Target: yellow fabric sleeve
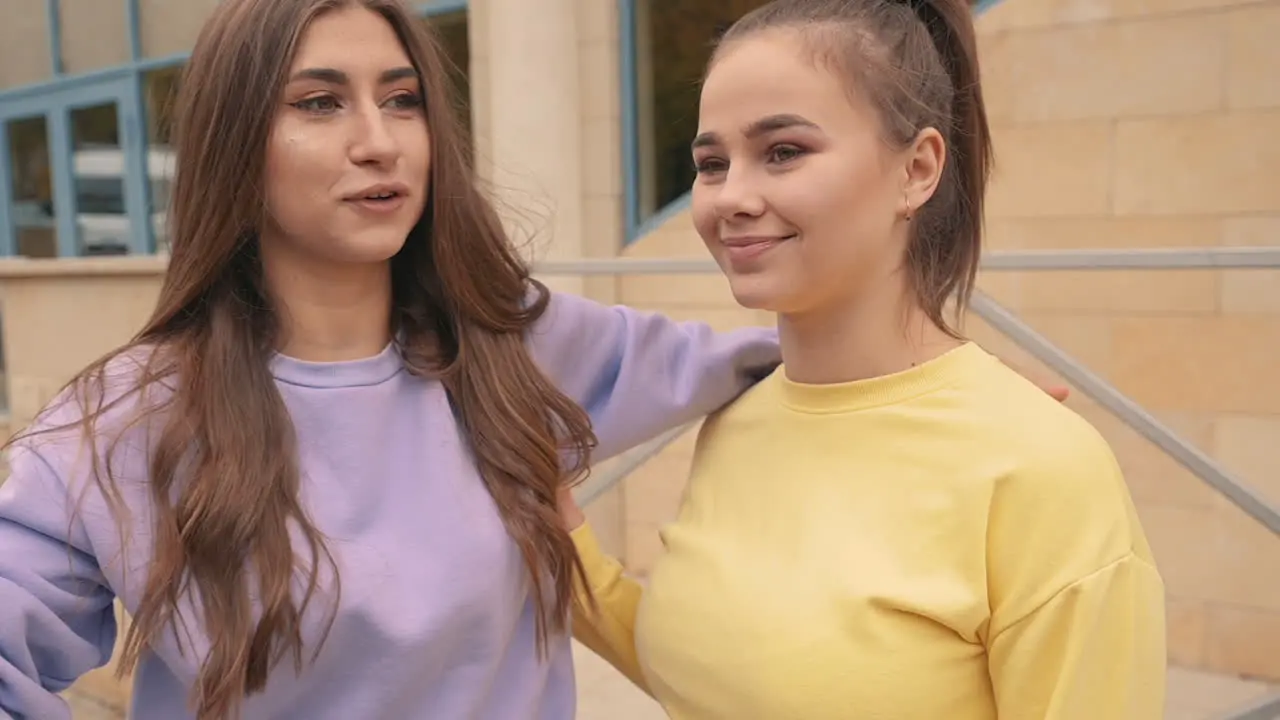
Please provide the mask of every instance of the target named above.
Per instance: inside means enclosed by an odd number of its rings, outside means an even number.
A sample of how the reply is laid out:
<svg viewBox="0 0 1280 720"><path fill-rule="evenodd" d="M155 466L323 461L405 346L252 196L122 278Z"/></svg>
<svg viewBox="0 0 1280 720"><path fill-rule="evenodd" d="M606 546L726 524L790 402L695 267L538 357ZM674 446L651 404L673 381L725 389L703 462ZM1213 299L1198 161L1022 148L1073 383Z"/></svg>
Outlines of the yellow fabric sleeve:
<svg viewBox="0 0 1280 720"><path fill-rule="evenodd" d="M1166 644L1163 585L1155 567L1132 553L1061 590L1032 613L1007 628L988 643L989 667L1001 720L1162 720L1165 689Z"/></svg>
<svg viewBox="0 0 1280 720"><path fill-rule="evenodd" d="M583 523L570 534L583 563L587 582L594 596L596 609L592 611L589 597L579 585L572 619L573 634L576 639L608 662L646 693L651 694L640 668L635 642L635 625L637 610L642 593L641 585L626 575L621 564L603 552L589 523Z"/></svg>

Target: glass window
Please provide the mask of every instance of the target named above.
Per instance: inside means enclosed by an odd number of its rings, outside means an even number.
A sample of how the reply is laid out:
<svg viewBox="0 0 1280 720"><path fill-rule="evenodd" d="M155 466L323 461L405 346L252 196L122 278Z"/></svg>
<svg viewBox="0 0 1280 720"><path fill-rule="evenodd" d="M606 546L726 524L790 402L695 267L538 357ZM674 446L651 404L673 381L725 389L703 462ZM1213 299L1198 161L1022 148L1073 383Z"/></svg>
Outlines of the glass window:
<svg viewBox="0 0 1280 720"><path fill-rule="evenodd" d="M84 214L105 214L122 216L127 213L124 201L124 188L123 177L89 176L78 176L73 179L77 197L77 209Z"/></svg>
<svg viewBox="0 0 1280 720"><path fill-rule="evenodd" d="M470 93L469 71L470 67L470 53L468 31L468 15L466 9L428 15L425 19L434 29L440 39L444 51L455 71L452 78L463 104L459 111L469 134L471 130Z"/></svg>
<svg viewBox="0 0 1280 720"><path fill-rule="evenodd" d="M174 65L146 72L143 76L143 80L148 130L148 142L153 146L169 146L172 140L175 104L184 65Z"/></svg>
<svg viewBox="0 0 1280 720"><path fill-rule="evenodd" d="M50 148L49 123L44 114L0 124L4 136L3 141L8 143L12 184L12 197L7 199L10 203L14 249L17 256L48 258L57 257L58 244Z"/></svg>
<svg viewBox="0 0 1280 720"><path fill-rule="evenodd" d="M93 106L73 109L70 114L72 131L73 161L72 183L75 190L80 253L86 255L120 255L129 253L134 231L127 213L125 180L126 168L125 152L120 140L118 106L114 101Z"/></svg>
<svg viewBox="0 0 1280 720"><path fill-rule="evenodd" d="M143 77L145 112L147 120L148 170L148 179L150 187L150 215L157 252L166 253L170 250L167 220L174 166L173 137L176 101L184 66L174 65L146 72Z"/></svg>
<svg viewBox="0 0 1280 720"><path fill-rule="evenodd" d="M634 119L636 136L633 155L628 161L629 223L632 229L684 195L690 189L694 176L689 146L696 133L700 82L716 40L739 18L769 0L628 0L623 12L624 32L633 33L635 56L622 62L632 75Z"/></svg>

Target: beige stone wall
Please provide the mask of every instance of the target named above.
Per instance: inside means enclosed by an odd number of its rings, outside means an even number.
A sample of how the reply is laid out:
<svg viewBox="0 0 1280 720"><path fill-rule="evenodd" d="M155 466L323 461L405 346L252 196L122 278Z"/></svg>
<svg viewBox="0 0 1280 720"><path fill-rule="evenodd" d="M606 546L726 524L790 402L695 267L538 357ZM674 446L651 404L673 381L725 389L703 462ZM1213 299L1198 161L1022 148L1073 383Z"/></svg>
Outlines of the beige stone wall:
<svg viewBox="0 0 1280 720"><path fill-rule="evenodd" d="M1280 88L1274 76L1280 65L1280 1L1216 0L1005 0L979 19L981 53L998 161L988 212L990 249L1142 248L1280 244ZM980 286L1168 424L1280 504L1280 378L1280 272L1260 270L987 273ZM1105 432L1123 463L1169 588L1171 660L1179 665L1280 679L1280 539L1271 536L1144 440L1084 398L1070 402ZM686 474L693 440L688 437L630 478L626 488L627 562L643 573L659 550L655 528L672 518ZM769 320L735 308L722 278L630 277L619 281L620 300L731 326ZM633 257L703 256L685 213L626 250ZM1048 372L975 319L968 332L989 348L1036 373Z"/></svg>
<svg viewBox="0 0 1280 720"><path fill-rule="evenodd" d="M124 64L130 61L124 0L58 0L61 12L63 57L66 74L78 74Z"/></svg>
<svg viewBox="0 0 1280 720"><path fill-rule="evenodd" d="M157 258L109 259L41 261L0 259L0 307L4 311L3 335L9 403L6 424L16 429L26 424L73 374L98 357L126 342L141 326L150 313L158 293L163 261Z"/></svg>
<svg viewBox="0 0 1280 720"><path fill-rule="evenodd" d="M30 0L0 0L0 90L26 85L46 80L52 76L52 66L48 36L48 20L43 2L37 3Z"/></svg>
<svg viewBox="0 0 1280 720"><path fill-rule="evenodd" d="M140 0L139 5L141 40L143 55L147 57L161 57L191 50L204 22L212 12L219 0Z"/></svg>
<svg viewBox="0 0 1280 720"><path fill-rule="evenodd" d="M999 162L989 210L990 246L995 249L1280 245L1280 92L1273 70L1279 66L1280 1L1193 0L1094 2L1088 15L1071 12L1080 4L1039 0L1008 0L981 20L983 60ZM1280 354L1280 272L1259 270L1020 273L988 279L988 290L1165 422L1280 505L1280 448L1280 382L1274 374ZM1076 405L1105 430L1121 457L1169 588L1171 660L1197 667L1280 679L1280 538L1273 537L1126 429L1083 400Z"/></svg>

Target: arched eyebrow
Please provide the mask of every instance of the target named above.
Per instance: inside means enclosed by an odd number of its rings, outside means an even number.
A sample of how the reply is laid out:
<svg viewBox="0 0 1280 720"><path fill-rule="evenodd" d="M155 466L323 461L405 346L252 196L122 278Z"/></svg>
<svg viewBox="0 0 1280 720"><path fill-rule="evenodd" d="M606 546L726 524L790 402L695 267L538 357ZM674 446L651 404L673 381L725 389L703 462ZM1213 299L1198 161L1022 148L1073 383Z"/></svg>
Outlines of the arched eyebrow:
<svg viewBox="0 0 1280 720"><path fill-rule="evenodd" d="M297 72L290 78L290 82L301 80L315 80L334 85L345 86L350 84L350 78L348 74L340 70L332 68L306 68ZM380 84L388 84L407 79L418 79L418 73L413 67L403 66L385 70L379 77Z"/></svg>
<svg viewBox="0 0 1280 720"><path fill-rule="evenodd" d="M751 139L780 130L799 126L818 130L818 125L801 116L793 114L777 114L761 118L747 125L743 130L744 136ZM691 149L716 145L720 143L720 139L718 135L712 132L705 132L695 137L691 144Z"/></svg>

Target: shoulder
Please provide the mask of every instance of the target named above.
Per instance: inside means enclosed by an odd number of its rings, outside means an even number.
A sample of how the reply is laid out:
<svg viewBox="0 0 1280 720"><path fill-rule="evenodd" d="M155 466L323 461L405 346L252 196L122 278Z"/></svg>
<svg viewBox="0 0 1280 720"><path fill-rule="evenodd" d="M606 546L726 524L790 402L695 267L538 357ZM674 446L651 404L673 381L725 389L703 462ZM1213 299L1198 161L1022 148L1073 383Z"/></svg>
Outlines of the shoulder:
<svg viewBox="0 0 1280 720"><path fill-rule="evenodd" d="M1004 503L1048 504L1065 513L1092 513L1121 509L1128 505L1128 493L1117 458L1104 436L1087 420L1068 405L1058 402L1026 379L994 360L998 366L991 368L983 396L975 400L982 409L980 416L990 441L1003 451L1008 464L998 476L995 489L997 499Z"/></svg>
<svg viewBox="0 0 1280 720"><path fill-rule="evenodd" d="M164 412L176 386L162 351L152 347L133 347L117 352L78 375L6 447L10 475L0 488L0 515L54 537L70 532L70 543L86 552L115 544L118 533L118 522L139 521L146 515L134 515L150 504L149 477L150 440L164 419Z"/></svg>
<svg viewBox="0 0 1280 720"><path fill-rule="evenodd" d="M94 455L98 459L122 460L121 453L145 453L149 431L168 406L177 390L175 371L163 347L140 345L123 349L92 365L69 382L12 441L13 455L28 453L39 457L54 472L65 479L77 474L76 465Z"/></svg>
<svg viewBox="0 0 1280 720"><path fill-rule="evenodd" d="M976 401L990 404L982 414L994 464L987 527L989 582L995 606L1007 602L1020 607L1042 601L1058 590L1130 556L1149 563L1154 561L1117 458L1103 435L1081 415L1052 398L1008 368L995 371L989 382L990 396Z"/></svg>

